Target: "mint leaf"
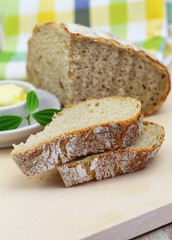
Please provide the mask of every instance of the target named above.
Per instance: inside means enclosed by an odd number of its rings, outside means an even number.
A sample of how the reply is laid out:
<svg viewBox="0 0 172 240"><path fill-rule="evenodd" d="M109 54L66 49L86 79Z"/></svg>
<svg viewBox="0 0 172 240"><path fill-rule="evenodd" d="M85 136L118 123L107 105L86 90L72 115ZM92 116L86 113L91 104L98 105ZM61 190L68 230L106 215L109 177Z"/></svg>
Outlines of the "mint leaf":
<svg viewBox="0 0 172 240"><path fill-rule="evenodd" d="M29 112L30 113L31 113L36 110L37 106L38 108L39 102L38 97L37 97L35 92L33 91L32 91L28 93L27 96L27 104Z"/></svg>
<svg viewBox="0 0 172 240"><path fill-rule="evenodd" d="M23 119L23 117L19 116L8 115L6 116L0 116L0 131L3 131L15 129L19 126Z"/></svg>
<svg viewBox="0 0 172 240"><path fill-rule="evenodd" d="M52 118L55 112L56 114L60 112L60 110L54 109L46 109L44 110L43 110L33 113L32 116L37 122L44 126L51 122L52 120Z"/></svg>

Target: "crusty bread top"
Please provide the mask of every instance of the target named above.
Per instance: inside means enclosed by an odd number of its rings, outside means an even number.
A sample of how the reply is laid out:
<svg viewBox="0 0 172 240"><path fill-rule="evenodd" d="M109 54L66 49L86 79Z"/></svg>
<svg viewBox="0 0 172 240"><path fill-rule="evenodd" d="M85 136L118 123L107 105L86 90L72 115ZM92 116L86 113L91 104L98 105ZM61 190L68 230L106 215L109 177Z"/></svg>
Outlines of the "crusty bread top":
<svg viewBox="0 0 172 240"><path fill-rule="evenodd" d="M122 149L115 150L115 152L122 152L126 151L129 152L133 150L134 151L150 151L155 149L156 148L161 146L164 140L165 132L163 127L158 124L152 122L144 121L143 122L143 123L141 131L139 135L135 141L130 145ZM106 152L92 155L84 157L81 157L76 160L74 160L71 162L59 165L60 166L66 165L70 166L74 166L77 161L81 161L84 159L95 158L96 156L109 154L109 152L114 152L112 151L106 151Z"/></svg>
<svg viewBox="0 0 172 240"><path fill-rule="evenodd" d="M62 178L67 188L68 187L81 183L88 182L95 179L97 180L101 180L105 178L114 177L122 174L129 173L139 170L145 167L150 161L158 151L164 139L164 131L163 127L153 123L149 122L143 122L143 126L140 134L134 143L129 146L125 148L114 151L107 151L99 154L95 154L80 158L74 161L56 166Z"/></svg>
<svg viewBox="0 0 172 240"><path fill-rule="evenodd" d="M77 37L81 37L97 39L99 40L106 41L106 43L116 45L116 46L120 45L120 47L129 49L137 52L137 51L145 53L148 56L152 59L157 62L164 67L153 54L152 54L145 49L141 47L141 46L127 40L121 38L110 33L101 31L102 30L98 30L82 25L78 24L66 23L46 22L43 23L35 26L33 30L33 34L39 31L40 31L41 28L47 25L52 25L57 28L60 29L65 29L69 34L74 35Z"/></svg>
<svg viewBox="0 0 172 240"><path fill-rule="evenodd" d="M85 157L81 157L71 162L66 163L58 165L58 167L66 165L66 166L73 167L79 163L82 162L83 162L84 165L83 159L86 163L87 159L94 159L97 157L106 157L106 154L109 155L112 153L128 152L130 153L135 152L140 152L138 153L153 151L161 146L164 140L165 132L163 127L158 124L146 121L143 121L143 123L141 131L139 135L135 141L130 145L125 147L126 148L116 150L114 151L108 151L101 153L97 154L93 154ZM125 159L129 161L131 159Z"/></svg>
<svg viewBox="0 0 172 240"><path fill-rule="evenodd" d="M114 97L107 97L98 99L94 98L74 104L68 105L64 108L62 112L55 116L52 122L41 132L30 136L25 144L21 143L18 145L14 145L14 149L12 152L13 156L27 151L32 148L37 148L41 144L51 141L63 135L69 135L74 134L85 129L93 128L95 126L103 126L107 124L116 122L117 123L125 124L136 121L140 118L141 114L141 105L139 101L133 98L129 97Z"/></svg>
<svg viewBox="0 0 172 240"><path fill-rule="evenodd" d="M123 47L131 49L135 51L143 51L147 55L156 61L158 61L154 55L153 55L145 49L138 45L134 43L127 40L121 38L110 33L104 32L99 30L99 31L96 30L92 28L89 28L85 26L77 24L73 24L65 23L63 25L68 32L74 35L91 38L100 39L105 39L113 41L113 44L120 44L122 48Z"/></svg>
<svg viewBox="0 0 172 240"><path fill-rule="evenodd" d="M60 80L55 87L47 86L46 80L42 81L44 79L44 75L51 77L48 73L41 75L41 73L43 70L37 62L38 72L35 66L35 62L34 57L28 58L28 76L29 80L40 87L47 88L58 95L61 99L62 103L66 103L75 102L94 96L95 97L113 95L118 95L131 96L137 98L142 102L143 110L144 114L148 115L161 107L167 96L170 90L170 76L166 67L156 59L156 57L152 55L147 51L143 48L137 45L126 40L124 40L111 34L100 31L95 30L81 25L75 24L70 24L64 23L58 24L54 22L47 22L36 26L33 31L33 36L31 39L36 39L35 35L45 28L45 33L47 32L46 26L47 27L51 26L59 32L68 33L67 35L71 37L66 46L67 49L71 43L72 46L72 38L74 41L74 46L77 41L74 40L79 39L81 41L88 38L89 42L101 43L110 47L114 48L118 48L126 52L133 60L135 55L139 56L142 60L144 59L146 75L145 74L145 78L148 79L147 72L151 71L150 72L150 81L148 81L152 87L152 90L149 86L145 86L146 81L141 84L140 82L140 91L146 92L145 91L149 92L148 96L146 96L145 100L139 98L140 94L138 89L139 83L136 89L133 86L133 91L130 90L132 79L127 79L130 80L128 84L127 92L121 93L115 90L113 94L110 93L106 94L106 87L105 90L105 94L101 95L100 93L95 91L89 95L89 94L85 97L83 93L79 94L76 89L70 91L76 92L78 97L71 95L70 97L69 88L67 85L67 81L63 75L58 78L63 78L64 80ZM133 70L132 74L133 78L136 71L141 74L137 74L139 78L137 82L142 81L144 74L144 69L139 69L139 61ZM123 67L127 69L126 64L124 60ZM157 79L158 88L156 85L156 81L153 79ZM126 74L126 78L131 77ZM72 69L73 73L76 71ZM152 78L153 83L150 82ZM76 45L77 48L80 45ZM33 50L33 56L35 51ZM67 74L71 76L71 73ZM30 52L29 57L31 54L31 50ZM135 90L136 93L132 92ZM119 77L119 78L121 82L121 78ZM150 66L150 69L147 67ZM74 76L74 78L78 76ZM63 65L66 66L67 64ZM74 82L77 83L78 81Z"/></svg>

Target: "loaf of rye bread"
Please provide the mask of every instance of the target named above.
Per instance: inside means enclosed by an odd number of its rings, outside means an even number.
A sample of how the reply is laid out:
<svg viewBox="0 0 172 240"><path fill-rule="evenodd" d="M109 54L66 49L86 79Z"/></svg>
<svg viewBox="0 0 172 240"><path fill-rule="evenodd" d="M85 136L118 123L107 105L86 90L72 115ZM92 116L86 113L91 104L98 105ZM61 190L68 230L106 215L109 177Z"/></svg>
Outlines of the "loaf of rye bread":
<svg viewBox="0 0 172 240"><path fill-rule="evenodd" d="M161 107L167 96L170 89L170 78L167 69L153 56L140 46L125 40L116 37L111 34L93 30L87 27L75 24L58 24L54 22L48 22L36 26L33 31L33 35L29 41L27 61L27 70L28 80L37 87L45 89L56 95L61 101L63 105L77 102L92 97L100 97L118 95L134 97L140 101L143 107L143 111L145 115L150 114Z"/></svg>
<svg viewBox="0 0 172 240"><path fill-rule="evenodd" d="M163 127L153 123L147 122L143 122L143 126L140 134L134 143L129 146L125 148L114 151L108 151L103 153L91 155L86 157L83 157L77 160L56 166L61 176L66 187L69 187L81 183L88 182L94 180L101 180L107 178L115 177L126 173L130 173L141 169L145 167L152 159L159 149L163 142L164 136L164 131Z"/></svg>
<svg viewBox="0 0 172 240"><path fill-rule="evenodd" d="M21 143L18 145L14 145L14 149L12 152L12 157L21 170L27 175L33 175L54 168L56 164L64 163L72 160L80 156L85 156L88 154L102 152L106 150L114 150L119 148L123 148L132 143L137 137L141 129L143 117L141 111L141 105L139 101L130 97L106 97L99 99L91 99L71 105L66 106L59 114L55 116L53 120L43 131L29 137L26 143Z"/></svg>

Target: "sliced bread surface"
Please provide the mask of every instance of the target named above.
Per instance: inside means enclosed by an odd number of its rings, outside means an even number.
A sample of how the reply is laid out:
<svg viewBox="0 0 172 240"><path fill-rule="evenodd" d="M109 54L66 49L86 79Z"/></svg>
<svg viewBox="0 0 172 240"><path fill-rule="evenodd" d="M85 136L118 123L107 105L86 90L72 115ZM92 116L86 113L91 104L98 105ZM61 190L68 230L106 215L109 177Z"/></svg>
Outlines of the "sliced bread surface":
<svg viewBox="0 0 172 240"><path fill-rule="evenodd" d="M72 160L78 157L92 153L96 153L108 150L114 150L119 148L123 148L132 143L137 137L141 129L143 117L141 111L141 105L139 101L133 98L127 97L106 97L99 99L91 99L75 104L66 106L59 114L55 116L53 120L43 131L29 137L26 143L21 143L18 145L14 145L14 148L12 152L12 157L21 170L28 175L33 175L54 168L56 164L64 163Z"/></svg>
<svg viewBox="0 0 172 240"><path fill-rule="evenodd" d="M150 114L161 107L167 96L170 89L170 77L167 69L149 53L138 45L116 37L111 34L93 30L87 27L75 24L59 24L52 22L37 25L34 29L32 37L29 42L27 61L27 68L28 80L37 87L45 89L53 93L58 97L64 105L81 101L91 97L100 97L118 95L134 97L140 101L143 107L143 111L145 115Z"/></svg>
<svg viewBox="0 0 172 240"><path fill-rule="evenodd" d="M153 123L147 122L143 122L143 126L140 134L136 140L133 144L125 148L114 151L110 151L98 154L91 155L87 157L83 157L78 160L56 166L61 176L66 187L69 187L77 184L82 183L88 182L94 180L101 180L106 178L110 178L127 173L130 173L141 169L145 167L152 159L159 149L163 142L164 136L164 131L163 127Z"/></svg>

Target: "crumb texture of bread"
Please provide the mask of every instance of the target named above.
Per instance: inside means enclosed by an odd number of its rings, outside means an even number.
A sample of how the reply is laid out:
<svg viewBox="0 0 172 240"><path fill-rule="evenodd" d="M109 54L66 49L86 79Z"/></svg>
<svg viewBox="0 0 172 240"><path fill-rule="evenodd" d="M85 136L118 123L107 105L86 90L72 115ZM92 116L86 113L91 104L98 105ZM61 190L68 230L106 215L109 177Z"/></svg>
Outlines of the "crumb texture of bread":
<svg viewBox="0 0 172 240"><path fill-rule="evenodd" d="M110 178L127 173L130 173L141 169L145 167L151 160L158 151L163 142L164 138L164 129L159 125L147 122L143 122L143 126L141 132L139 136L133 144L123 149L120 149L116 151L110 151L98 154L91 155L68 163L63 164L56 166L61 176L66 187L68 187L93 180L101 180L106 178Z"/></svg>
<svg viewBox="0 0 172 240"><path fill-rule="evenodd" d="M160 108L167 96L170 89L170 77L167 69L149 53L141 47L127 41L114 36L110 34L99 31L95 31L90 28L74 24L66 24L46 23L37 26L33 32L33 35L29 42L27 65L28 80L38 87L46 89L60 98L62 104L75 103L93 97L100 97L116 95L130 96L140 100L143 107L144 114L147 115Z"/></svg>
<svg viewBox="0 0 172 240"><path fill-rule="evenodd" d="M55 25L46 25L43 28L35 27L33 34L33 38L29 40L28 45L28 50L29 52L27 58L27 70L28 80L34 84L37 88L41 88L51 92L60 98L62 103L69 102L71 89L71 85L68 76L69 69L68 60L70 39L69 35L58 25L54 26Z"/></svg>
<svg viewBox="0 0 172 240"><path fill-rule="evenodd" d="M92 153L102 152L106 150L114 150L119 148L123 148L132 143L136 139L140 132L143 118L141 111L141 105L139 101L133 98L127 97L104 97L106 98L92 99L68 106L59 114L52 121L43 131L29 137L26 143L20 143L19 145L15 145L12 154L14 160L24 173L28 175L32 175L51 169L57 164L73 160L77 157L86 155Z"/></svg>

